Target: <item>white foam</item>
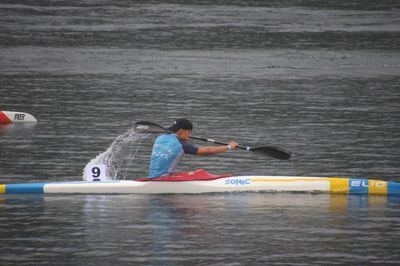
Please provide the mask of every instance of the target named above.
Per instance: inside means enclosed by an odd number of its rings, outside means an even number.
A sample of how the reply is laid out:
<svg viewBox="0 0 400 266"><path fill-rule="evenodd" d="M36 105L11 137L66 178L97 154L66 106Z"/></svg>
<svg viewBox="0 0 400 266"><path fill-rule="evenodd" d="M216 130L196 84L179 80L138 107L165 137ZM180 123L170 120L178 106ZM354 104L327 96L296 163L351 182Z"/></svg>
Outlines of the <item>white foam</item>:
<svg viewBox="0 0 400 266"><path fill-rule="evenodd" d="M107 177L114 180L121 179L126 179L128 171L133 165L133 161L140 148L140 145L144 139L146 139L148 135L140 134L135 133L133 129L129 129L128 131L118 136L111 144L106 151L98 155L94 158L84 167L82 176L84 180L88 180L85 175L86 169L89 165L96 164L105 164L106 166Z"/></svg>

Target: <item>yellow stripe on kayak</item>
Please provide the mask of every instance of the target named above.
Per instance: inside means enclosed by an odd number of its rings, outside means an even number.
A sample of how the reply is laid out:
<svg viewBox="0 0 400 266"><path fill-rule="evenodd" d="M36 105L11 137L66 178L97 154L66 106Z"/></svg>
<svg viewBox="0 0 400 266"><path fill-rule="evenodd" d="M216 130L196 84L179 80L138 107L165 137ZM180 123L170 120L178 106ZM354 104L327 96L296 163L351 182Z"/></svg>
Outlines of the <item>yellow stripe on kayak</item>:
<svg viewBox="0 0 400 266"><path fill-rule="evenodd" d="M2 184L0 184L0 194L5 194L6 189L6 185Z"/></svg>
<svg viewBox="0 0 400 266"><path fill-rule="evenodd" d="M343 178L329 178L330 186L330 193L334 193L347 194L349 193L349 179Z"/></svg>
<svg viewBox="0 0 400 266"><path fill-rule="evenodd" d="M368 185L368 193L371 195L387 195L387 183L386 181L376 180L369 180Z"/></svg>

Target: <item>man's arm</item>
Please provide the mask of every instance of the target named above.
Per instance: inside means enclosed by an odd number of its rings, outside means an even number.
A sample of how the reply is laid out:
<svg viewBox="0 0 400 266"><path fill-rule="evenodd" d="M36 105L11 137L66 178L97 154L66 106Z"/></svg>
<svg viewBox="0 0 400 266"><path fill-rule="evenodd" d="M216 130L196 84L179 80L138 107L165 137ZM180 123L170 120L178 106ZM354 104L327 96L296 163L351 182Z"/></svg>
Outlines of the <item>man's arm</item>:
<svg viewBox="0 0 400 266"><path fill-rule="evenodd" d="M232 141L232 142L228 143L230 144L226 146L207 146L199 147L197 153L197 155L210 155L227 152L228 151L232 149L235 149L238 145L238 143Z"/></svg>

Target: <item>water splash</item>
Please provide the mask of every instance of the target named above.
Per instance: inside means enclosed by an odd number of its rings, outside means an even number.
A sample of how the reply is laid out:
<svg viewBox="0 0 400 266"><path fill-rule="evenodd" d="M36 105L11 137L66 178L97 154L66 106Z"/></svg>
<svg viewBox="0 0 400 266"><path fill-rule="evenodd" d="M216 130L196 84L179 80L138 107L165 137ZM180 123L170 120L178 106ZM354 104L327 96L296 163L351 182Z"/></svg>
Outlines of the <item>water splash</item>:
<svg viewBox="0 0 400 266"><path fill-rule="evenodd" d="M150 135L143 134L139 134L134 132L133 127L126 132L118 136L112 143L106 151L100 154L89 162L83 169L83 179L87 180L85 173L89 165L94 164L104 164L106 167L106 174L108 178L113 180L120 179L126 179L128 178L133 166L133 162L140 150L142 142Z"/></svg>

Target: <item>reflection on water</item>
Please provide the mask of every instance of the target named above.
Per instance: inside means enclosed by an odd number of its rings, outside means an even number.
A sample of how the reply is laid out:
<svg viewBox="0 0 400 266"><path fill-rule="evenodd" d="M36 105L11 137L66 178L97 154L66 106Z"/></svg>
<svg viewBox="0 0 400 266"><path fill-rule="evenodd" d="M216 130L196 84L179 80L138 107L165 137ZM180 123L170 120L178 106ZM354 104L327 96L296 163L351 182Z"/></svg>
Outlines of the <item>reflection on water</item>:
<svg viewBox="0 0 400 266"><path fill-rule="evenodd" d="M15 254L23 259L38 258L43 247L57 252L68 264L77 259L89 262L94 255L102 258L103 263L120 262L130 262L151 264L202 263L206 264L252 260L257 263L290 261L289 255L309 261L310 250L306 248L313 246L313 259L326 263L332 260L350 263L358 263L373 258L377 255L373 252L362 259L362 249L367 246L371 249L377 248L389 256L379 258L382 262L393 263L396 257L387 250L381 250L380 246L395 240L400 236L399 224L399 198L388 199L379 196L373 197L300 193L219 193L199 195L69 195L62 196L24 195L2 197L1 220L13 219L18 231L9 226L3 226L0 230L0 240L8 243L6 250L12 255L4 257L5 261L12 261ZM30 246L33 252L27 253L21 247L22 243ZM48 239L44 242L36 241L41 233ZM56 261L51 254L44 256L49 261ZM286 255L280 252L284 248Z"/></svg>
<svg viewBox="0 0 400 266"><path fill-rule="evenodd" d="M30 135L34 135L34 130L36 126L36 123L12 123L8 124L0 124L0 135L4 141L4 137L8 135L10 140L16 138L21 137L21 136L25 138Z"/></svg>

